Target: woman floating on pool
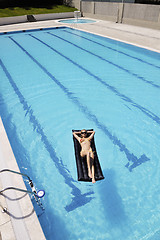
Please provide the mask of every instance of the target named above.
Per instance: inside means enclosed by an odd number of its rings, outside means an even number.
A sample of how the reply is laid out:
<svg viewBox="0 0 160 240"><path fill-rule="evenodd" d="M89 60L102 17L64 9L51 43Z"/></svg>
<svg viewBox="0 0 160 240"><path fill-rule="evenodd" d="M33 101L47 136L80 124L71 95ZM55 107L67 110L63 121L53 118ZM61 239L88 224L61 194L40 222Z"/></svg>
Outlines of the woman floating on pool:
<svg viewBox="0 0 160 240"><path fill-rule="evenodd" d="M84 129L82 130L81 131L81 137L78 136L79 132L73 132L74 137L78 140L81 146L81 151L80 153L81 157L85 157L86 155L87 161L88 171L88 175L91 179L92 177L92 183L93 183L97 182L95 181L95 177L94 160L94 154L91 147L91 143L90 142L93 137L95 133L95 131L87 131ZM90 136L88 138L87 135L89 132Z"/></svg>

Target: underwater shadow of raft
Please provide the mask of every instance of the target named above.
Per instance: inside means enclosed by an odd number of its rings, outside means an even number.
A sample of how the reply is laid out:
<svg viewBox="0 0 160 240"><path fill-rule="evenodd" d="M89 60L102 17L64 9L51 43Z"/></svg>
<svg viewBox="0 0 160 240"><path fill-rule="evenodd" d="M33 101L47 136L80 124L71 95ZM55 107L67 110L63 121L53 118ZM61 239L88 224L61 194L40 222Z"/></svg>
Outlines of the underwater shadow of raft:
<svg viewBox="0 0 160 240"><path fill-rule="evenodd" d="M104 213L106 218L109 223L110 227L122 227L122 225L126 223L127 219L127 217L125 213L123 202L119 194L118 195L118 190L115 183L115 173L113 169L108 169L106 170L105 171L106 179L103 183L99 185L99 189L101 197L101 200L103 204L104 209Z"/></svg>
<svg viewBox="0 0 160 240"><path fill-rule="evenodd" d="M86 159L81 157L80 155L81 147L77 139L73 136L74 145L75 151L76 163L77 167L78 181L92 182L91 181L93 180L88 176L88 172L87 163ZM96 181L104 179L104 178L99 161L98 156L96 150L94 139L94 136L91 140L91 147L94 153L94 159L95 175L95 179ZM72 132L79 132L80 135L81 130L72 130ZM93 129L90 129L86 131L93 131Z"/></svg>

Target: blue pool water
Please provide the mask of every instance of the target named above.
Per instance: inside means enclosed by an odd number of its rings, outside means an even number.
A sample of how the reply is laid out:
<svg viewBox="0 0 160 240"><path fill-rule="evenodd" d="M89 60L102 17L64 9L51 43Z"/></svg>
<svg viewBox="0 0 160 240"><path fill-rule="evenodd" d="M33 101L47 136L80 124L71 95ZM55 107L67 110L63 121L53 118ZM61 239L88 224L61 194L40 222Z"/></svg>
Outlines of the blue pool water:
<svg viewBox="0 0 160 240"><path fill-rule="evenodd" d="M42 201L45 211L40 208L33 202L42 227L47 239L86 240L145 240L160 239L160 227L159 223L160 215L160 121L160 54L106 38L69 28L59 28L40 31L29 31L17 33L4 34L0 35L0 113L17 161L21 171L29 175L33 180L37 189L44 189L46 194ZM72 129L83 129L92 128L96 131L95 140L97 151L105 179L94 184L77 181L76 167L72 134Z"/></svg>
<svg viewBox="0 0 160 240"><path fill-rule="evenodd" d="M95 20L85 19L69 19L65 20L61 20L58 22L67 23L92 23L97 22Z"/></svg>

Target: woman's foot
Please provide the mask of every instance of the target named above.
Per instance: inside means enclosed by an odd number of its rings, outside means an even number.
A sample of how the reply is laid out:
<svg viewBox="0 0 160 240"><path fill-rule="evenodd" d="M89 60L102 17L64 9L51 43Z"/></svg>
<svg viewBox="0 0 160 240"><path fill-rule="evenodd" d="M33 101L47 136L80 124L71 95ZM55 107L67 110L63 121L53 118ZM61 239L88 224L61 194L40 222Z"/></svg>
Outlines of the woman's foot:
<svg viewBox="0 0 160 240"><path fill-rule="evenodd" d="M92 178L92 183L94 184L96 182L94 178Z"/></svg>

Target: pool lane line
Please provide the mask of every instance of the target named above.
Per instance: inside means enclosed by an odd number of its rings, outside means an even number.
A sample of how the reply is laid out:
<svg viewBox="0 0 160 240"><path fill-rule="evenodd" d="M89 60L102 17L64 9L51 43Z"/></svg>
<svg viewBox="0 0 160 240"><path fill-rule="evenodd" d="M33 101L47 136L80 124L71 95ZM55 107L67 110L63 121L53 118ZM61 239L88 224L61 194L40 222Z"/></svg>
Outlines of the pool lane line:
<svg viewBox="0 0 160 240"><path fill-rule="evenodd" d="M160 89L160 86L156 84L151 81L146 80L145 78L123 67L108 60L103 57L99 56L99 55L92 52L75 44L59 36L58 36L55 34L47 32L48 34L58 38L65 42L66 42L72 45L77 48L78 48L83 51L85 51L85 52L90 54L98 58L103 61L108 63L109 64L113 65L114 67L119 68L119 69L124 71L133 76L141 80L146 83L151 85L152 86L157 88ZM32 34L27 34L30 35L32 36ZM159 69L160 71L160 68Z"/></svg>
<svg viewBox="0 0 160 240"><path fill-rule="evenodd" d="M75 33L75 32L67 30L64 29L63 32L67 32L68 33L79 37L84 39L88 41L96 44L103 47L108 49L119 53L126 56L134 59L146 64L156 68L160 69L160 66L158 66L152 63L150 63L140 58L136 57L133 56L124 52L111 47L105 45L101 43L95 41L88 38ZM84 33L89 35L90 33L82 31ZM118 42L117 40L113 40L113 41L117 41ZM78 30L73 30L76 31Z"/></svg>
<svg viewBox="0 0 160 240"><path fill-rule="evenodd" d="M43 41L36 37L30 34L27 34L38 41L49 48L53 51L55 52L75 65L79 68L84 71L99 82L101 83L115 94L121 98L123 100L131 104L132 104L132 106L137 108L138 109L148 117L150 118L158 124L160 125L160 119L157 115L153 113L149 110L136 103L131 99L123 94L122 94L114 87L108 84L103 80L99 77L95 75L91 72L82 66L71 59L60 52Z"/></svg>
<svg viewBox="0 0 160 240"><path fill-rule="evenodd" d="M133 153L130 153L130 152L127 148L116 136L112 135L104 124L99 122L98 117L97 119L96 115L92 114L86 106L82 105L77 97L74 97L74 94L70 91L56 78L43 66L26 50L15 40L11 37L10 38L26 55L30 57L30 59L38 65L61 89L65 94L68 98L70 100L81 110L88 119L93 121L99 129L101 129L106 136L111 140L113 144L119 147L120 151L124 152L128 161L128 162L126 165L126 166L131 173L132 169L140 165L145 162L151 160L144 154L139 157L141 158L136 157ZM131 162L134 164L130 165L130 163Z"/></svg>
<svg viewBox="0 0 160 240"><path fill-rule="evenodd" d="M90 195L94 193L93 191L83 194L82 193L78 187L77 187L72 183L77 182L77 181L73 179L69 173L70 171L63 164L62 160L58 158L54 149L52 145L49 141L43 130L43 128L33 113L34 112L28 104L27 101L20 91L9 72L3 63L1 59L0 60L0 64L13 89L15 93L18 97L20 102L23 106L24 111L29 115L29 120L30 122L33 126L34 132L36 129L36 131L41 137L41 139L45 147L59 172L63 177L65 181L65 182L72 190L71 194L74 196L71 203L64 208L68 211L68 212L73 210L78 207L82 206L89 202L94 198L92 197L87 198L87 195Z"/></svg>

